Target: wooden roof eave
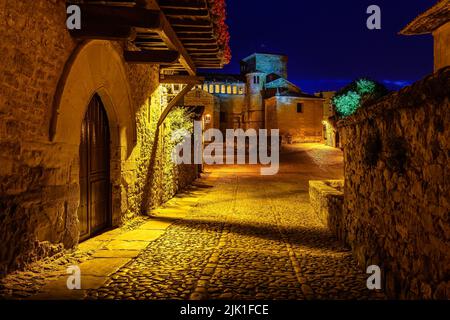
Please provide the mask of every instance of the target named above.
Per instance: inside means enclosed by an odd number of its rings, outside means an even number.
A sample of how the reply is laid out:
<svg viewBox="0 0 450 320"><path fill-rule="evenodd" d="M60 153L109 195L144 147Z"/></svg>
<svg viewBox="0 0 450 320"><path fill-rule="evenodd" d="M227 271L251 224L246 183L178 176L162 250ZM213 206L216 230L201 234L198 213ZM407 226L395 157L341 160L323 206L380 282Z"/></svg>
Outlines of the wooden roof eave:
<svg viewBox="0 0 450 320"><path fill-rule="evenodd" d="M82 30L70 31L74 38L84 39L126 40L134 42L137 51L128 51L124 53L126 61L134 63L147 63L160 64L162 73L172 65L180 63L183 67L184 71L178 67L170 69L180 73L186 73L192 76L196 75L197 68L223 68L222 50L218 44L214 34L214 28L206 0L161 0L157 1L139 0L112 0L108 2L93 0L86 0L80 4L82 11ZM174 60L178 52L180 57Z"/></svg>
<svg viewBox="0 0 450 320"><path fill-rule="evenodd" d="M196 75L196 68L194 62L186 49L178 38L170 23L160 9L149 9L142 7L122 6L84 3L79 5L82 11L82 29L78 30L73 30L70 32L73 37L81 39L124 40L134 40L137 33L156 33L165 45L170 53L170 62L174 56L174 51L179 53L178 60L190 75ZM167 59L160 60L161 55L152 53L145 50L142 52L138 51L125 53L125 58L132 57L132 62L137 63L159 63L168 62ZM140 61L139 55L142 56Z"/></svg>
<svg viewBox="0 0 450 320"><path fill-rule="evenodd" d="M404 28L400 32L399 34L404 35L416 35L427 34L431 33L446 23L450 21L450 0L442 0L433 6L433 7L421 14L412 21Z"/></svg>

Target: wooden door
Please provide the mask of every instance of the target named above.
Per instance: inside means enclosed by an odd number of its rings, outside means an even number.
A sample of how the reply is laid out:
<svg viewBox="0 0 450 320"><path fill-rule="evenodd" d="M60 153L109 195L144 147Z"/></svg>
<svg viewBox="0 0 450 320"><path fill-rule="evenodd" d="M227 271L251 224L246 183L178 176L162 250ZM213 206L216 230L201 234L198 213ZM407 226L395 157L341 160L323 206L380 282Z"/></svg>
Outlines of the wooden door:
<svg viewBox="0 0 450 320"><path fill-rule="evenodd" d="M80 236L80 240L84 240L104 230L109 227L111 223L110 204L110 179L109 175L110 151L109 147L110 141L110 136L107 115L99 96L95 95L90 102L82 124L80 148L80 205L79 210Z"/></svg>

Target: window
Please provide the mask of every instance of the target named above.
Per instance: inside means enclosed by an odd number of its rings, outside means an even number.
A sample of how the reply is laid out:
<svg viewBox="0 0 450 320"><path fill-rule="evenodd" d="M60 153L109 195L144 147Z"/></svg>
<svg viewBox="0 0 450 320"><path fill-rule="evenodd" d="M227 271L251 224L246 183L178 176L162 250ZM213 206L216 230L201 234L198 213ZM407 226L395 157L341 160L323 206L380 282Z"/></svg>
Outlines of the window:
<svg viewBox="0 0 450 320"><path fill-rule="evenodd" d="M297 103L297 113L303 113L303 103Z"/></svg>
<svg viewBox="0 0 450 320"><path fill-rule="evenodd" d="M227 94L232 94L232 89L231 85L228 85L227 88Z"/></svg>
<svg viewBox="0 0 450 320"><path fill-rule="evenodd" d="M244 94L244 90L242 86L241 85L238 89L238 93L241 95Z"/></svg>
<svg viewBox="0 0 450 320"><path fill-rule="evenodd" d="M233 86L232 91L233 89L233 93L235 96L238 92L237 90L237 86Z"/></svg>
<svg viewBox="0 0 450 320"><path fill-rule="evenodd" d="M220 93L220 86L221 85L217 84L215 86L215 93Z"/></svg>
<svg viewBox="0 0 450 320"><path fill-rule="evenodd" d="M221 85L221 94L225 94L226 92L226 86L225 85Z"/></svg>
<svg viewBox="0 0 450 320"><path fill-rule="evenodd" d="M253 78L254 82L254 84L259 84L260 82L260 77L258 76L254 76L254 80Z"/></svg>
<svg viewBox="0 0 450 320"><path fill-rule="evenodd" d="M205 84L204 83L203 88L204 91L208 91L208 86L209 85Z"/></svg>
<svg viewBox="0 0 450 320"><path fill-rule="evenodd" d="M214 93L214 87L211 83L209 86L209 93Z"/></svg>
<svg viewBox="0 0 450 320"><path fill-rule="evenodd" d="M209 114L205 115L204 121L205 119L205 124L209 124L211 121L211 116L212 115Z"/></svg>

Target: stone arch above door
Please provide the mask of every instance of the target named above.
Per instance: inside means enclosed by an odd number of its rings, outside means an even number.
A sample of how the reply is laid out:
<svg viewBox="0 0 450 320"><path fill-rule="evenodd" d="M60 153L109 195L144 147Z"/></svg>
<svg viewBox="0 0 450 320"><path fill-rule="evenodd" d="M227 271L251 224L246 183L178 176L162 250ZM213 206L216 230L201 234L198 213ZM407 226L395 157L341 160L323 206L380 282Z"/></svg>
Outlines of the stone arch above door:
<svg viewBox="0 0 450 320"><path fill-rule="evenodd" d="M50 127L49 137L52 142L67 144L78 147L80 140L79 134L88 103L96 93L100 96L107 113L110 126L113 148L119 147L122 159L127 158L136 143L136 131L134 110L123 60L119 53L109 41L95 40L81 43L66 64L63 74L59 82L53 104Z"/></svg>
<svg viewBox="0 0 450 320"><path fill-rule="evenodd" d="M117 49L110 41L94 40L80 44L67 62L62 76L59 82L54 99L49 134L49 138L60 150L64 150L65 157L77 161L71 170L79 170L76 166L79 159L79 151L81 128L89 103L95 94L99 96L107 114L110 132L110 176L112 189L117 191L112 193L112 226L119 225L123 214L121 207L122 199L127 197L116 190L121 190L122 168L136 144L136 131L135 112L133 107L128 79L123 59Z"/></svg>

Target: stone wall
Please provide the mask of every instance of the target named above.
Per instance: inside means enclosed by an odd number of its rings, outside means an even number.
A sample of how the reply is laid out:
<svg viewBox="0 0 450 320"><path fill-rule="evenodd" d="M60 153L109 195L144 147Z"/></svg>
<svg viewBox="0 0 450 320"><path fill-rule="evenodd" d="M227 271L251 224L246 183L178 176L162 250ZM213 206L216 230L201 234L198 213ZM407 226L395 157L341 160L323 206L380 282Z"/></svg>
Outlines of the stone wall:
<svg viewBox="0 0 450 320"><path fill-rule="evenodd" d="M342 217L344 196L344 180L309 180L309 193L311 206L324 226L330 230L336 237L338 239L342 241L345 239L345 235L344 222Z"/></svg>
<svg viewBox="0 0 450 320"><path fill-rule="evenodd" d="M159 67L128 65L123 60L123 49L129 45L125 42L91 41L81 43L73 40L65 29L66 13L64 0L40 0L23 2L19 1L0 0L0 49L2 58L0 62L0 243L0 274L22 267L35 260L76 246L79 238L77 211L80 199L79 176L79 148L81 123L89 101L95 93L99 94L105 106L110 124L111 147L112 223L116 227L135 215L147 212L168 199L198 175L196 166L174 166L170 160L172 128L191 120L178 113L170 115L162 129L156 131L156 124L164 106L158 86Z"/></svg>
<svg viewBox="0 0 450 320"><path fill-rule="evenodd" d="M291 97L276 96L265 100L265 121L267 129L280 129L280 134L283 142L290 141L293 143L310 142L323 142L323 123L322 125L323 114L322 99L307 99ZM303 103L303 112L297 113L297 103Z"/></svg>
<svg viewBox="0 0 450 320"><path fill-rule="evenodd" d="M226 129L232 129L236 126L242 126L242 112L244 111L245 99L246 96L242 95L224 95L220 94L222 95L218 95L219 101L219 112L225 113L223 121L220 124L219 128L225 132Z"/></svg>
<svg viewBox="0 0 450 320"><path fill-rule="evenodd" d="M267 75L273 73L278 75L283 78L288 79L287 69L288 57L283 55L271 54L256 53L244 59L241 63L241 67L243 67L243 73L260 72L264 73Z"/></svg>
<svg viewBox="0 0 450 320"><path fill-rule="evenodd" d="M434 31L433 35L434 39L434 65L435 71L447 66L450 66L450 22L446 23Z"/></svg>
<svg viewBox="0 0 450 320"><path fill-rule="evenodd" d="M338 123L344 147L345 179L344 217L347 243L351 245L356 258L363 267L375 264L380 266L384 273L384 289L390 297L405 298L450 298L450 224L449 219L450 205L449 201L450 187L449 153L450 147L450 118L449 107L450 69L447 68L398 92L393 93L374 105L360 110L354 115Z"/></svg>

